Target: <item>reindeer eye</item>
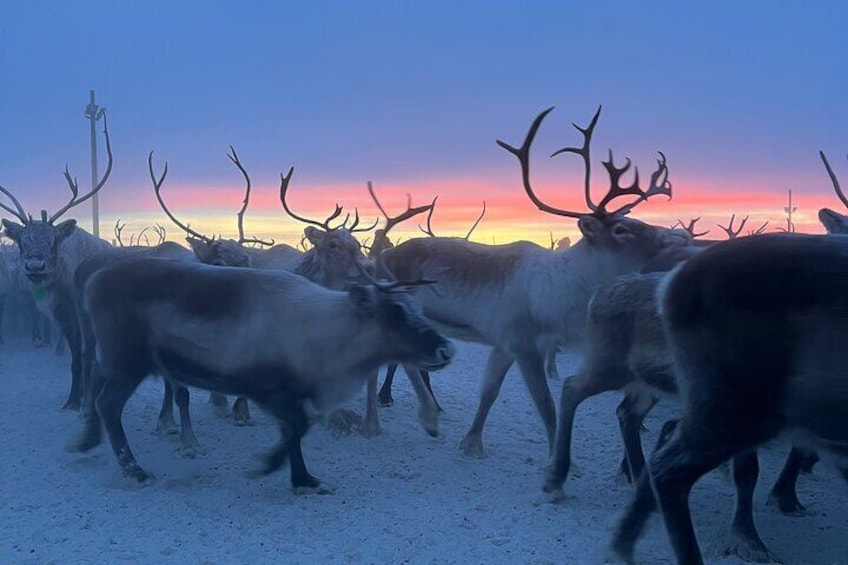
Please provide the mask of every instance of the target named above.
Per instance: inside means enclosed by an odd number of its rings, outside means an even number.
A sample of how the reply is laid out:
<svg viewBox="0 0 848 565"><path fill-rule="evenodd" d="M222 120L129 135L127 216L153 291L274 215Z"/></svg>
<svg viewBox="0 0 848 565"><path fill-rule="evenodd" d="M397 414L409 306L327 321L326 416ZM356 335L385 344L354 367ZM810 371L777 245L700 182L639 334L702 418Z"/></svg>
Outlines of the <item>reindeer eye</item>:
<svg viewBox="0 0 848 565"><path fill-rule="evenodd" d="M620 225L616 225L613 229L613 234L617 236L620 236L625 235L630 232L624 227Z"/></svg>

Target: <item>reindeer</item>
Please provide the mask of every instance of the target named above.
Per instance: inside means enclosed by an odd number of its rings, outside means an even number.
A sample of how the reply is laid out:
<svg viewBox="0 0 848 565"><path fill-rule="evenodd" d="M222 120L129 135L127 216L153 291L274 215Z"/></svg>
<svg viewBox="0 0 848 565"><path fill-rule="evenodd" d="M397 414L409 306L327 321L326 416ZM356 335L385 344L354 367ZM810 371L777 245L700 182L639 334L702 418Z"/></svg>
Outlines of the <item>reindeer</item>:
<svg viewBox="0 0 848 565"><path fill-rule="evenodd" d="M95 400L102 387L102 376L96 361L96 340L88 311L84 307L84 288L89 279L100 269L106 266L129 258L152 257L190 262L197 262L195 253L173 242L163 242L155 246L143 246L139 245L119 247L92 257L82 262L77 268L74 275L74 295L82 341L82 353L83 403L81 411L84 420L92 425L100 425L100 420L95 408ZM178 383L165 379L163 400L155 431L161 435L177 433L177 427L174 420L173 407L175 401L180 411L180 452L182 456L194 458L199 445L193 430L189 410L189 394L187 389ZM72 443L69 449L73 451L81 450L80 445Z"/></svg>
<svg viewBox="0 0 848 565"><path fill-rule="evenodd" d="M834 211L828 208L821 208L818 214L819 220L824 226L828 233L848 234L848 216ZM824 164L832 185L837 196L846 208L848 208L848 198L842 190L838 179L830 165L824 153L820 150L819 155Z"/></svg>
<svg viewBox="0 0 848 565"><path fill-rule="evenodd" d="M375 204L386 220L385 226L376 230L373 242L368 251L368 257L373 261L385 250L395 246L388 237L390 230L399 224L420 214L428 213L428 229L430 225L430 218L438 197L434 198L431 204L416 207L412 206L412 196L407 193L407 210L396 216L390 217L376 195L370 180L367 184L368 192ZM398 367L395 363L388 366L384 382L377 395L380 407L392 406L393 402L391 391L394 376ZM421 374L423 382L432 398L437 411L443 411L436 400L432 390L429 374L423 370ZM376 407L370 406L367 410L376 413ZM369 388L376 388L376 383L368 383ZM473 231L473 226L468 235Z"/></svg>
<svg viewBox="0 0 848 565"><path fill-rule="evenodd" d="M9 190L0 185L0 191L14 204L14 209L2 203L0 207L17 218L20 224L3 218L2 223L6 235L18 245L24 274L33 291L39 309L53 317L58 323L68 342L71 353L72 384L64 409L80 409L81 391L81 343L77 317L73 299L73 274L77 265L87 258L112 248L108 243L91 235L76 225L76 220L70 219L57 224L57 220L70 209L84 202L99 192L110 176L113 164L113 157L106 119L104 114L104 131L108 160L104 175L88 193L80 197L77 180L70 175L67 165L64 172L64 177L71 191L71 199L55 213L49 216L46 210L42 210L40 220L36 220L26 214L22 205Z"/></svg>
<svg viewBox="0 0 848 565"><path fill-rule="evenodd" d="M140 382L151 373L161 374L182 384L205 388L225 394L246 396L267 410L278 420L282 440L266 458L261 474L269 474L290 461L292 486L296 492L332 492L306 469L300 443L313 418L349 397L383 364L391 362L413 363L429 370L445 367L454 355L453 345L428 325L414 301L396 285L351 285L346 292L331 290L284 271L221 267L149 258L135 258L108 265L93 274L85 287L85 302L97 341L104 383L96 404L123 473L141 484L149 484L155 477L138 465L128 443L121 421L123 407ZM101 426L88 424L79 447L88 450L101 442Z"/></svg>
<svg viewBox="0 0 848 565"><path fill-rule="evenodd" d="M332 222L341 216L343 208L337 204L333 212L322 222L303 217L293 212L287 202L288 188L293 171L291 167L286 175L281 174L280 201L285 212L291 217L308 225L304 231L304 236L312 246L306 253L300 265L294 269L295 273L330 289L344 290L355 284L369 281L374 271L374 264L362 254L360 243L353 237L352 233L369 231L375 227L379 221L366 228L357 228L359 221L359 211L355 209L354 218L349 227L350 213L346 215L342 223L332 226ZM420 403L419 420L427 433L432 436L438 435L438 407L418 369L404 367ZM377 411L376 387L378 376L376 371L368 381L366 410L361 430L364 435L371 437L381 433ZM389 273L389 278L395 278Z"/></svg>
<svg viewBox="0 0 848 565"><path fill-rule="evenodd" d="M645 463L639 433L644 418L661 397L678 396L673 363L660 317L657 302L657 290L669 270L702 251L701 247L690 246L669 250L660 254L637 274L625 275L599 288L590 301L588 309L586 355L580 370L565 381L562 389L555 449L543 489L557 500L564 499L563 484L569 471L571 437L575 411L585 399L608 391L621 390L627 393L616 410L626 454L620 468L620 476L634 482L641 474ZM783 513L792 514L804 511L798 500L795 487L798 473L811 462L811 455L798 447L794 447L784 468L769 497L769 503L776 502Z"/></svg>
<svg viewBox="0 0 848 565"><path fill-rule="evenodd" d="M844 291L848 273L848 237L841 235L778 234L734 240L709 248L673 271L658 289L660 311L673 358L682 406L682 418L671 426L670 438L651 456L650 473L641 476L636 495L616 529L610 548L616 558L632 561L634 546L655 503L651 490L653 485L677 561L689 564L703 563L688 509L688 492L699 478L731 457L737 497L728 553L739 553L758 560L776 560L757 533L750 509L758 472L756 447L786 431L840 457L848 458L848 399L845 370L848 353L835 345L848 340L848 296ZM842 459L841 471L848 480L848 461Z"/></svg>
<svg viewBox="0 0 848 565"><path fill-rule="evenodd" d="M251 191L251 181L234 148L230 146L230 152L227 156L240 172L245 180L245 194L242 206L237 215L238 240L209 237L192 229L189 225L183 223L170 211L161 195L161 189L168 172L167 161L162 172L158 177L154 173L152 160L153 152L148 154L148 168L155 195L162 209L170 220L187 234L186 240L199 261L211 265L293 270L302 259L302 253L290 246L245 236L244 227L244 216L248 207ZM240 398L236 400L231 411L227 397L213 392L210 396L209 400L217 414L222 417L232 417L235 425L249 425L252 421L246 398ZM258 244L260 248L247 247L248 244Z"/></svg>
<svg viewBox="0 0 848 565"><path fill-rule="evenodd" d="M547 353L560 344L576 344L582 340L585 332L587 304L596 287L622 274L635 271L668 247L687 245L692 240L687 232L649 225L625 216L639 203L657 194L671 195L665 159L662 155L648 189L643 190L636 179L631 186L621 186L621 177L631 166L629 159L623 167L615 166L612 157L603 163L610 176L610 189L597 205L593 202L590 193L591 160L589 150L592 133L600 115L600 107L587 128L576 127L584 135L581 148L568 147L554 153L575 153L581 156L586 169L584 190L589 211L581 212L559 209L542 202L536 195L530 183L529 150L537 131L552 107L536 117L520 149L498 140L499 145L517 157L521 167L524 190L540 211L576 219L584 238L564 252L554 252L529 242L490 246L457 239L429 238L411 240L383 252L377 265L403 279L420 278L439 281L435 285L419 288L416 294L423 304L425 316L448 336L492 346L484 374L480 402L470 429L460 445L466 455L484 457L482 434L485 421L509 368L516 360L545 427L552 452L556 426L555 408L545 377L544 360ZM606 208L617 198L629 195L637 197L632 202L612 210Z"/></svg>

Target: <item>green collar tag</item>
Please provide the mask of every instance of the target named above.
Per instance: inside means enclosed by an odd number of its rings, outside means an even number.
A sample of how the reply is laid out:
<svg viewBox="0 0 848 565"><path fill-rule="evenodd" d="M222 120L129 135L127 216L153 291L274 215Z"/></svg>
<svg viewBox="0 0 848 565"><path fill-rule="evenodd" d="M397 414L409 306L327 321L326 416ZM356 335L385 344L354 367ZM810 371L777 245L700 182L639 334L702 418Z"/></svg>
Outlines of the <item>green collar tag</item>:
<svg viewBox="0 0 848 565"><path fill-rule="evenodd" d="M47 298L49 294L48 290L43 288L34 288L33 291L33 296L36 302L39 302Z"/></svg>

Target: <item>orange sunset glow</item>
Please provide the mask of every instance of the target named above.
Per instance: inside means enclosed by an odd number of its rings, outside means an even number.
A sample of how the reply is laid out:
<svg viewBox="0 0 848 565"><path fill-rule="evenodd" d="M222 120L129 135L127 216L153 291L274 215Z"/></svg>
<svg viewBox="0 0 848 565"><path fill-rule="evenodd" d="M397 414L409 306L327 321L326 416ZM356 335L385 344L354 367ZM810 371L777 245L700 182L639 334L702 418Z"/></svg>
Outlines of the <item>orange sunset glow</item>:
<svg viewBox="0 0 848 565"><path fill-rule="evenodd" d="M549 247L551 238L569 237L574 243L580 236L575 221L541 212L530 202L519 183L520 179L489 179L482 181L463 178L404 183L375 183L375 191L389 214L395 215L405 210L408 193L415 207L426 203L439 196L431 225L437 236L464 236L480 213L485 199L487 210L484 218L472 235L472 240L485 243L505 243L524 239ZM816 216L821 207L841 208L823 171L818 178L785 180L777 179L736 181L732 191L722 181L673 179L673 200L659 196L639 205L631 215L650 223L669 226L680 220L685 222L698 217L697 232L709 230L707 238L724 239L726 235L717 224L727 225L732 214L736 214L735 228L745 216L750 217L742 233L746 234L768 222L766 232L786 227L787 190L794 186L806 189L793 191L793 222L797 231L815 233L824 232ZM198 187L174 185L163 187L163 197L173 213L196 230L206 234L233 238L236 233L236 215L243 197L243 186ZM370 225L381 216L367 193L365 183L329 185L297 184L295 176L289 192L289 204L296 213L320 221L331 213L336 202L352 213L357 208L362 219L360 225ZM124 238L154 224L166 226L169 240L181 241L184 236L160 209L149 186L120 192L133 195L128 199L107 190L103 191L101 232L108 238L118 216L125 225ZM246 235L296 245L301 241L304 225L286 215L280 204L277 184L255 183L245 221ZM576 211L585 210L580 179L573 175L564 180L546 177L534 182L537 193L547 202L558 207ZM392 232L394 241L423 236L417 225L425 225L426 217L422 215L395 228ZM592 183L594 199L599 201L606 187L598 181ZM87 228L91 223L86 214L80 214L81 225ZM116 215L114 209L134 210ZM362 233L360 239L366 240L369 233Z"/></svg>

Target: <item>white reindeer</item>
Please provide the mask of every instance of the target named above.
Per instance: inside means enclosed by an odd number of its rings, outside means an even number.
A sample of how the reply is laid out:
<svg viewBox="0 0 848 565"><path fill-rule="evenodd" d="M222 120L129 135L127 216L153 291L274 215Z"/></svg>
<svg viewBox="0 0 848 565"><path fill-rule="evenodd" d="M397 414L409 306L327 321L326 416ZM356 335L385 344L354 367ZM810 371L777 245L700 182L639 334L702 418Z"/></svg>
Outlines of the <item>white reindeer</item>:
<svg viewBox="0 0 848 565"><path fill-rule="evenodd" d="M410 240L381 253L377 267L403 279L420 278L439 282L416 291L427 317L448 336L493 346L484 374L479 406L471 427L460 445L464 453L476 457L484 456L482 433L486 419L510 366L517 361L536 407L542 418L552 450L556 426L555 408L546 380L544 361L546 354L558 345L580 343L585 331L587 305L592 294L599 285L621 275L637 270L664 249L690 243L689 233L650 225L625 216L635 205L656 194L671 195L664 156L659 162L659 167L651 176L651 186L643 191L636 178L631 186L621 186L621 177L630 167L629 159L623 167L615 166L611 157L604 164L610 176L611 186L606 196L596 205L590 197L590 139L600 114L600 107L588 127L580 130L584 138L581 148L568 147L555 153L571 152L581 156L586 167L585 190L588 212L569 211L547 205L536 196L530 183L529 150L541 122L551 109L544 111L535 119L521 148L514 148L503 142L497 142L517 157L521 166L524 189L531 200L541 211L576 219L584 238L563 252L554 252L528 242L491 246L455 239L430 238ZM606 208L617 197L635 195L635 200L615 210Z"/></svg>
<svg viewBox="0 0 848 565"><path fill-rule="evenodd" d="M104 175L89 193L80 196L77 180L73 179L66 165L64 176L71 191L71 200L49 217L46 210L42 210L39 221L27 215L22 205L9 190L0 185L0 191L10 199L14 209L0 202L0 207L17 218L20 224L3 218L2 223L6 235L18 245L23 271L32 289L38 308L58 323L68 342L71 353L72 384L64 409L79 410L81 401L81 343L78 322L73 297L73 275L77 266L85 259L112 248L107 242L95 237L76 225L76 221L71 219L55 224L57 220L70 209L86 201L102 189L111 174L113 162L113 157L106 119L104 114L104 130L108 160Z"/></svg>

